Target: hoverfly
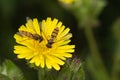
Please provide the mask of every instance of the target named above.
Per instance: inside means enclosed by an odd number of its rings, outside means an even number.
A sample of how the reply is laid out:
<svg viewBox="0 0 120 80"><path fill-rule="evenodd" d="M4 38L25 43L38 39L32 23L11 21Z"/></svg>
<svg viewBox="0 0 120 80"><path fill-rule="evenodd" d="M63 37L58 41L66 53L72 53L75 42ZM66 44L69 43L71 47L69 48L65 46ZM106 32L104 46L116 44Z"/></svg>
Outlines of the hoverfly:
<svg viewBox="0 0 120 80"><path fill-rule="evenodd" d="M59 28L57 26L53 31L49 40L48 39L48 43L45 45L49 48L51 48L53 43L54 43L55 38L57 37L59 30Z"/></svg>
<svg viewBox="0 0 120 80"><path fill-rule="evenodd" d="M33 34L29 32L25 31L21 31L23 30L20 31L16 33L20 35L22 36L23 36L23 35L32 39L37 40L40 42L43 40L43 37L37 34Z"/></svg>

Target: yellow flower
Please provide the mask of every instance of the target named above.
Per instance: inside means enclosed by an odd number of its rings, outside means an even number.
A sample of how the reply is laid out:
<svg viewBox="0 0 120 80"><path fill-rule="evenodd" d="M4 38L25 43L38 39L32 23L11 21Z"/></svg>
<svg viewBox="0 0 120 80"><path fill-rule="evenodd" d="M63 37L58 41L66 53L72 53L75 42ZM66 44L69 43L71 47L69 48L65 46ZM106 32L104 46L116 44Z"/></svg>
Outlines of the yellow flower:
<svg viewBox="0 0 120 80"><path fill-rule="evenodd" d="M70 4L74 2L76 0L58 0L61 2L66 4Z"/></svg>
<svg viewBox="0 0 120 80"><path fill-rule="evenodd" d="M72 40L69 39L73 36L71 35L73 34L69 33L70 29L64 27L66 26L62 25L62 22L58 22L58 19L56 19L50 20L52 19L48 17L46 20L42 20L42 22L38 23L38 21L35 17L33 20L29 19L28 19L26 24L21 26L20 25L19 32L16 32L18 33L14 35L14 39L15 38L18 45L15 45L14 48L14 53L18 55L16 56L20 59L24 59L23 58L29 61L30 64L35 64L35 66L43 68L46 66L49 69L53 68L52 67L57 70L60 70L60 65L64 65L66 58L71 58L72 56L71 52L72 54L74 51L75 45L71 45L67 44Z"/></svg>

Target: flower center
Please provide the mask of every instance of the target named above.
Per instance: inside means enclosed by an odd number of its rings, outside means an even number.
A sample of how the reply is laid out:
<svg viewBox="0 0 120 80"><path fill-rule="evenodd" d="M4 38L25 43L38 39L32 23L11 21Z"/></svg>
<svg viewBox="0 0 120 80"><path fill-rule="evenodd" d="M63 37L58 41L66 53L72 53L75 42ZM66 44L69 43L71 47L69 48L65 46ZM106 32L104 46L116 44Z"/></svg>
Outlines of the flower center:
<svg viewBox="0 0 120 80"><path fill-rule="evenodd" d="M51 52L52 48L47 48L46 44L47 44L43 39L43 41L39 43L40 42L36 41L35 49L36 47L35 51L36 49L36 54L37 52L39 56L40 53L40 55L44 55L47 54Z"/></svg>

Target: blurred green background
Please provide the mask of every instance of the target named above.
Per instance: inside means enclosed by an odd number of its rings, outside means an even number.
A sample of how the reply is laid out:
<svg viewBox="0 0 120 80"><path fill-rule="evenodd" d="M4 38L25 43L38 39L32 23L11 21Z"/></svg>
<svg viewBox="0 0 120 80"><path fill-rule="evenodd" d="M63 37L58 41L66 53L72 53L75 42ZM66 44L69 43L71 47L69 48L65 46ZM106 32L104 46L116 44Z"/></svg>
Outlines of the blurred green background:
<svg viewBox="0 0 120 80"><path fill-rule="evenodd" d="M89 53L88 50L88 45L83 29L79 29L78 27L78 23L75 17L70 11L63 8L60 3L56 0L0 0L0 42L0 65L4 59L9 59L11 60L22 69L27 80L37 80L37 71L28 67L28 66L24 60L18 60L14 54L13 52L13 48L14 44L16 44L14 39L13 36L18 30L19 26L26 23L26 17L34 18L36 17L40 21L47 18L48 17L56 18L63 22L64 25L70 27L73 34L73 36L71 44L75 44L76 45L76 49L75 54L76 55L80 56L81 60L83 60L84 61ZM99 22L100 20L100 24L98 27L94 28L94 33L96 41L102 57L102 59L104 63L107 68L107 70L109 73L110 74L113 63L113 57L117 42L116 42L112 32L111 29L113 25L113 24L120 15L120 0L107 0L107 6L103 9L98 18ZM87 74L88 77L90 77L90 74ZM89 78L88 80L93 80Z"/></svg>

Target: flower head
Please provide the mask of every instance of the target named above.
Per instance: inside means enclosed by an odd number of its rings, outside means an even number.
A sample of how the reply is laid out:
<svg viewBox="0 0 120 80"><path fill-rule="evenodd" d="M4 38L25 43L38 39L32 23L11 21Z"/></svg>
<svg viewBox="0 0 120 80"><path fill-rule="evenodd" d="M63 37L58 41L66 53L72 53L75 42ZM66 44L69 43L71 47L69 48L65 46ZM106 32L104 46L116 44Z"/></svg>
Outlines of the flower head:
<svg viewBox="0 0 120 80"><path fill-rule="evenodd" d="M61 2L66 4L70 4L74 2L76 0L58 0Z"/></svg>
<svg viewBox="0 0 120 80"><path fill-rule="evenodd" d="M49 69L53 68L52 67L57 70L60 70L60 65L64 65L66 58L71 58L72 56L71 52L72 54L74 51L75 45L71 45L67 44L72 40L69 39L73 36L71 35L73 34L69 33L70 29L64 27L66 26L62 25L62 22L58 22L58 19L55 19L51 20L51 18L47 18L46 20L42 20L42 22L38 23L38 21L35 17L32 21L32 19L28 19L26 24L25 25L21 25L19 29L19 32L13 36L18 44L14 46L14 53L18 55L16 56L20 59L24 59L23 58L29 61L29 63L34 64L38 67L44 68L45 66Z"/></svg>

